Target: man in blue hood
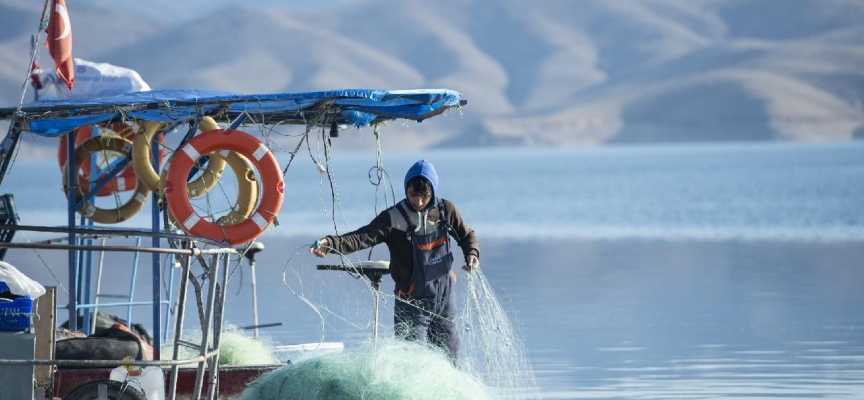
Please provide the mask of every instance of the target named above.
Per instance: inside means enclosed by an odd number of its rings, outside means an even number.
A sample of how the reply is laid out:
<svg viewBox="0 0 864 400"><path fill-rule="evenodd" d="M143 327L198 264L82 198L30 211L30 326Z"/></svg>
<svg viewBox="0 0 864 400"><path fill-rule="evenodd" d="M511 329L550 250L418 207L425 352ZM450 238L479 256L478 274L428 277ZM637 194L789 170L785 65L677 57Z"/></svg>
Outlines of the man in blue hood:
<svg viewBox="0 0 864 400"><path fill-rule="evenodd" d="M390 273L395 283L395 293L398 299L394 306L394 325L397 337L410 340L425 340L444 349L455 361L458 351L458 338L455 323L455 290L456 275L452 268L454 258L450 248L450 237L454 238L464 255L465 263L462 268L468 272L479 266L479 249L475 232L466 224L454 203L438 196L438 176L432 164L426 160L419 160L410 167L404 179L405 199L381 213L367 225L343 235L323 237L309 250L320 258L331 252L346 255L385 242L390 252Z"/></svg>

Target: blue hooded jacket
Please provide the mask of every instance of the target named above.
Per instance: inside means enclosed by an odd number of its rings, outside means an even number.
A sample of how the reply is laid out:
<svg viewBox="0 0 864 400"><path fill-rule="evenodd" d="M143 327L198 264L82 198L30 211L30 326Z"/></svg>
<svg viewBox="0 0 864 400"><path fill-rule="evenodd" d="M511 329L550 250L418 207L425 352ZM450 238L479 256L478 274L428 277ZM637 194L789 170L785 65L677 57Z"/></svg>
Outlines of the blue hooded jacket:
<svg viewBox="0 0 864 400"><path fill-rule="evenodd" d="M404 182L404 189L407 196L408 184L411 179L419 176L424 178L430 182L432 189L432 193L431 200L425 209L420 211L428 210L437 206L438 176L432 163L422 158L411 166L406 174Z"/></svg>
<svg viewBox="0 0 864 400"><path fill-rule="evenodd" d="M390 255L390 274L396 284L397 291L408 287L413 276L414 256L410 238L406 235L416 222L428 221L428 216L418 215L427 212L440 205L445 212L448 229L448 235L456 240L464 255L473 255L479 258L480 253L476 234L462 218L461 214L453 203L438 196L438 176L432 164L426 160L419 160L410 167L405 177L404 188L407 193L407 182L418 176L428 180L433 192L429 207L418 214L405 199L381 212L368 224L354 231L341 235L328 235L326 238L336 253L348 254L386 242ZM423 220L414 220L415 215ZM436 224L433 228L437 228L441 225ZM404 221L403 216L407 217Z"/></svg>

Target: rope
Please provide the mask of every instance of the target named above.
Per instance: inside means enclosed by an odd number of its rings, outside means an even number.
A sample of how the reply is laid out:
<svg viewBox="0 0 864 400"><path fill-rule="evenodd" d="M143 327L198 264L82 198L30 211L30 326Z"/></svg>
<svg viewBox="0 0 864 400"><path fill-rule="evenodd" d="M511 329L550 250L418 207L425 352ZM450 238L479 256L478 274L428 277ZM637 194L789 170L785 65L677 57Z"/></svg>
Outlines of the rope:
<svg viewBox="0 0 864 400"><path fill-rule="evenodd" d="M381 124L376 123L373 127L376 144L376 166L371 168L368 175L370 181L375 187L375 215L378 215L378 192L385 177L390 186L392 205L396 205L396 200L395 191L393 187L392 181L383 166L383 158L381 146L380 131ZM387 199L387 193L386 188L383 190L384 202L384 209L385 209L391 206ZM372 181L372 173L373 169L376 173L376 180Z"/></svg>
<svg viewBox="0 0 864 400"><path fill-rule="evenodd" d="M375 194L374 215L378 215L378 194L385 177L390 184L391 195L393 204L394 206L396 203L395 190L394 192L392 181L383 166L383 156L381 147L380 128L382 124L376 122L373 126L373 130L375 138L376 148L376 166L372 167L367 174L370 182L375 188ZM384 203L384 209L386 209L390 206L387 200L387 193L386 188L383 189ZM375 246L371 246L366 260L371 260L373 251ZM375 171L375 179L373 182L372 172Z"/></svg>
<svg viewBox="0 0 864 400"><path fill-rule="evenodd" d="M39 28L34 38L31 50L30 62L28 66L28 72L22 85L21 94L17 108L17 112L21 112L26 94L28 83L30 81L33 71L33 66L37 58L41 33L47 29L50 15L50 6L51 0L46 0L41 20Z"/></svg>
<svg viewBox="0 0 864 400"><path fill-rule="evenodd" d="M33 248L33 251L48 271L63 291L65 293L68 295L69 293L65 286L62 283L60 279L56 276L54 272L42 256L39 250ZM25 232L21 231L19 233L23 236L28 243L33 243L26 234Z"/></svg>
<svg viewBox="0 0 864 400"><path fill-rule="evenodd" d="M38 54L40 37L41 33L47 29L50 12L50 4L51 0L46 0L43 8L43 12L39 28L32 42L30 62L28 66L28 72L22 84L21 93L13 121L10 125L7 134L2 143L6 145L7 141L11 139L8 143L12 148L10 149L0 148L0 153L5 157L10 158L0 163L0 181L1 183L7 169L13 165L17 159L19 151L18 144L21 132L15 130L19 122L14 120L25 118L22 111L28 83L33 73L33 66ZM15 134L14 138L9 136ZM11 158L9 153L11 151Z"/></svg>

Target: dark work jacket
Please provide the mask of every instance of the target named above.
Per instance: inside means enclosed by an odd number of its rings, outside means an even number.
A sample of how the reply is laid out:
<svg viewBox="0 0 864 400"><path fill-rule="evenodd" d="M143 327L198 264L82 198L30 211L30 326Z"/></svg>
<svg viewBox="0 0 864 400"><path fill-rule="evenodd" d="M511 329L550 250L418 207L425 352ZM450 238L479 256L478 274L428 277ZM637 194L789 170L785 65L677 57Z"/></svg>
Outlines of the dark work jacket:
<svg viewBox="0 0 864 400"><path fill-rule="evenodd" d="M422 233L425 229L429 231L436 229L439 222L439 207L432 208L427 212L418 212L413 210L405 199L395 205L382 212L368 224L352 232L337 236L326 236L327 241L336 252L346 255L382 243L386 244L390 253L390 273L398 290L407 288L413 271L413 259L412 248L407 236L407 229L418 227ZM464 256L473 255L479 259L479 249L475 232L463 220L461 214L453 202L443 199L438 199L439 205L443 203L446 221L450 228L449 235L454 238L457 244L462 250ZM397 207L402 207L411 221L406 221ZM421 219L424 214L426 222L418 221L418 215Z"/></svg>

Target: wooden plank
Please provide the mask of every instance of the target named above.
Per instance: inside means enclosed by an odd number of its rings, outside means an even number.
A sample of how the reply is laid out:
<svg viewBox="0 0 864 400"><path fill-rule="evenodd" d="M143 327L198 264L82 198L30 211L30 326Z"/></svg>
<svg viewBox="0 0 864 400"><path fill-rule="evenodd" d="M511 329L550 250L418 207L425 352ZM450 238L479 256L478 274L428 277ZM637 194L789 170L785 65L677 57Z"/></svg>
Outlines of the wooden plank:
<svg viewBox="0 0 864 400"><path fill-rule="evenodd" d="M42 296L36 299L35 313L33 321L33 326L36 337L35 359L45 360L54 358L54 339L56 323L56 287L46 287L46 293ZM39 365L35 367L34 376L36 388L44 388L47 393L51 393L53 384L53 374L54 366L48 365Z"/></svg>

